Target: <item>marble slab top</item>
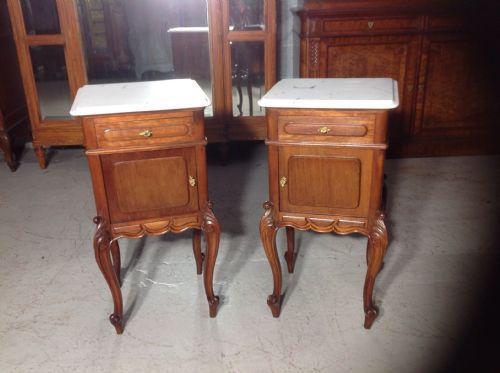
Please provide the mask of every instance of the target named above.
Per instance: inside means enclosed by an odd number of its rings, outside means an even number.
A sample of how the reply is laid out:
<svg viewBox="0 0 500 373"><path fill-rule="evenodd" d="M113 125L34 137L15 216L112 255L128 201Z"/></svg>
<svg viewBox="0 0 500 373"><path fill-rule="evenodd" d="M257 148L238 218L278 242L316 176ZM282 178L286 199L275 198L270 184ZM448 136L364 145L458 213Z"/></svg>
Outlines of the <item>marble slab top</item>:
<svg viewBox="0 0 500 373"><path fill-rule="evenodd" d="M71 116L84 116L156 111L196 108L205 108L211 104L210 100L201 88L194 80L186 79L169 80L142 82L86 85L78 90L70 112Z"/></svg>
<svg viewBox="0 0 500 373"><path fill-rule="evenodd" d="M209 28L207 27L174 27L176 28L171 28L167 30L167 33L207 33L209 32Z"/></svg>
<svg viewBox="0 0 500 373"><path fill-rule="evenodd" d="M392 109L399 106L398 84L395 80L388 78L335 78L317 79L306 78L302 79L284 79L279 82L258 102L261 107L290 108L333 109Z"/></svg>

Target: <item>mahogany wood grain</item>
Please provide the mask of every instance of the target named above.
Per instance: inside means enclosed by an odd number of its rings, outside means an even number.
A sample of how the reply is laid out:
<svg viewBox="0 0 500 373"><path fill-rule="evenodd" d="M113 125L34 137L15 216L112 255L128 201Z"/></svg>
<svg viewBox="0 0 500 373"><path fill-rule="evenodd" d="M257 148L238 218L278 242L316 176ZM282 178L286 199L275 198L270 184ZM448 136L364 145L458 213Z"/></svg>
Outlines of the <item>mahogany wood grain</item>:
<svg viewBox="0 0 500 373"><path fill-rule="evenodd" d="M267 301L274 317L278 317L281 309L281 298L282 274L276 244L276 236L278 229L285 227L287 231L287 249L285 256L289 273L293 273L295 260L294 229L311 230L322 233L334 232L341 235L359 233L368 237L367 252L367 270L364 291L365 328L370 328L379 312L373 302L373 289L376 277L380 271L388 242L382 203L383 171L387 138L388 112L384 110L327 110L267 108L267 133L269 180L269 201L264 204L265 212L260 223L260 236L273 273L274 289ZM343 142L341 136L327 136L320 143L310 134L312 130L305 129L308 125L315 130L318 123L330 122L332 127L341 126L358 126L364 122L369 129L370 136L360 137L352 136L349 142ZM283 123L288 123L291 117L300 118L300 131L295 131L293 142L283 135Z"/></svg>
<svg viewBox="0 0 500 373"><path fill-rule="evenodd" d="M109 319L119 334L124 331L123 302L120 287L120 254L117 240L121 238L138 238L148 235L159 236L169 232L178 233L193 228L193 250L198 274L204 273L204 284L211 318L216 316L219 299L213 292L213 277L220 239L220 226L212 210L212 205L208 200L208 188L206 166L203 110L199 108L190 110L93 116L84 117L82 121L85 144L92 179L97 212L95 220L97 227L94 242L97 263L111 291L115 308ZM139 144L128 136L139 129L149 128L153 133L168 133L180 124L189 129L182 135L176 136L177 142L168 136L152 142L148 136ZM106 133L115 133L119 141L110 143L102 140ZM205 233L207 247L205 256L201 250L201 232ZM201 267L205 258L205 268Z"/></svg>

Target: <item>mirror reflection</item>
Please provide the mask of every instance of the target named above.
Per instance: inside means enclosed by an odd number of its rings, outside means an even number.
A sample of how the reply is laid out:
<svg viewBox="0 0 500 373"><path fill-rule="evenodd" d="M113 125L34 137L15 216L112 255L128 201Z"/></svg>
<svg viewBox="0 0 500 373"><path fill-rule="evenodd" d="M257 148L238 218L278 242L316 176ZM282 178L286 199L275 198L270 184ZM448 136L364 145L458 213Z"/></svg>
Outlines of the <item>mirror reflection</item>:
<svg viewBox="0 0 500 373"><path fill-rule="evenodd" d="M198 82L209 98L212 98L212 89L209 46L207 0L77 0L84 47L86 59L89 84L184 78L191 78ZM211 106L206 109L205 115L211 116L213 111Z"/></svg>

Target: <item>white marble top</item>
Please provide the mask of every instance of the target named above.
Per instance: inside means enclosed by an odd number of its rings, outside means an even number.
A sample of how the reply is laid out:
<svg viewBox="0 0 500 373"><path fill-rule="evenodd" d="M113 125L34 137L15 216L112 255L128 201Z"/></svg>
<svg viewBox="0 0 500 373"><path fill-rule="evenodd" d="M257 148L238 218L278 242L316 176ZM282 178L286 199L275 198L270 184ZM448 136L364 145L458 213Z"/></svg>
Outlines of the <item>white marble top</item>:
<svg viewBox="0 0 500 373"><path fill-rule="evenodd" d="M81 116L100 115L124 113L157 111L194 108L204 108L211 104L210 100L194 80L186 79L169 80L142 82L87 85L79 89L70 112L71 116Z"/></svg>
<svg viewBox="0 0 500 373"><path fill-rule="evenodd" d="M264 107L287 108L336 109L392 109L399 106L398 87L397 82L389 78L341 78L313 79L307 78L305 79L285 79L279 82L259 101L259 105Z"/></svg>
<svg viewBox="0 0 500 373"><path fill-rule="evenodd" d="M176 28L171 28L166 31L169 33L208 33L209 29L208 27L174 27Z"/></svg>

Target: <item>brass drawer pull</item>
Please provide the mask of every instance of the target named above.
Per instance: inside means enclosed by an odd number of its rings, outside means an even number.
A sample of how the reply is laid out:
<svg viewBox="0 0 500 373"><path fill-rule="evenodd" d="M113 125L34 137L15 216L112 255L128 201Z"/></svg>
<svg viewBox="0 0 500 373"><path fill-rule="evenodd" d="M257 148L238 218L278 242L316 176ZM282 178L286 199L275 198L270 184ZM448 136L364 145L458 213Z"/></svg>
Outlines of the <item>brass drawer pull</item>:
<svg viewBox="0 0 500 373"><path fill-rule="evenodd" d="M280 180L280 184L281 188L284 188L285 187L287 183L287 179L286 177L282 177Z"/></svg>
<svg viewBox="0 0 500 373"><path fill-rule="evenodd" d="M323 134L328 134L331 130L330 128L326 127L322 127L318 129L318 133Z"/></svg>
<svg viewBox="0 0 500 373"><path fill-rule="evenodd" d="M190 183L191 187L195 187L197 183L196 180L193 176L189 176L189 185Z"/></svg>
<svg viewBox="0 0 500 373"><path fill-rule="evenodd" d="M369 21L368 24L368 28L371 29L374 27L374 21Z"/></svg>
<svg viewBox="0 0 500 373"><path fill-rule="evenodd" d="M150 138L148 137L152 137L153 133L150 130L146 130L139 133L139 135L143 137Z"/></svg>

